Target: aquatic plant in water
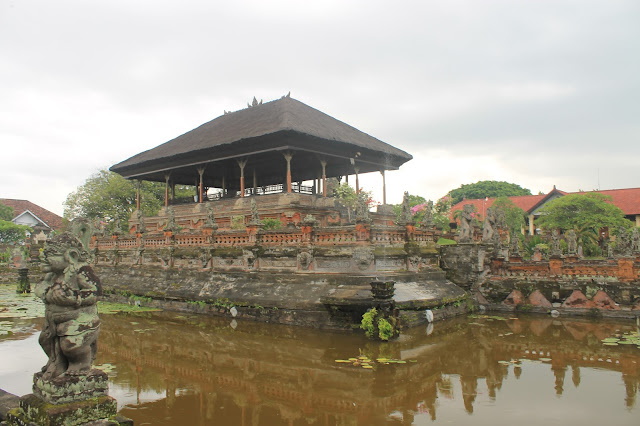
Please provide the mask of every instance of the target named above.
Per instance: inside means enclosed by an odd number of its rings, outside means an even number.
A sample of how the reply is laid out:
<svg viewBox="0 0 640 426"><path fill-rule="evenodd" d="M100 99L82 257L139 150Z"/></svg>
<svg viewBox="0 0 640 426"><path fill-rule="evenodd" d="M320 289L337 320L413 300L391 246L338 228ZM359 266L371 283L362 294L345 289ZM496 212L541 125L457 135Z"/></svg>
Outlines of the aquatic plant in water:
<svg viewBox="0 0 640 426"><path fill-rule="evenodd" d="M626 332L622 334L616 334L613 336L602 339L602 344L606 346L632 345L636 345L640 350L640 330L635 332Z"/></svg>

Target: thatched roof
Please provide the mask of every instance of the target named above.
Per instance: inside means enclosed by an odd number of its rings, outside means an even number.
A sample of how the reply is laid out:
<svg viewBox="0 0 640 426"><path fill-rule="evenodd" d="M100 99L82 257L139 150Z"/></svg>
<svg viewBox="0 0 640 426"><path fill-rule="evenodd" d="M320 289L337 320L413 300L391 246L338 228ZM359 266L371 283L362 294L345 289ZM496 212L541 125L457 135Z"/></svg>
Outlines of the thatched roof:
<svg viewBox="0 0 640 426"><path fill-rule="evenodd" d="M356 158L365 165L363 171L398 168L402 164L411 159L411 155L303 103L290 97L283 98L223 115L155 148L145 151L111 167L111 170L127 177L159 178L161 172L182 167L189 167L244 156L254 156L260 153L285 150L306 151L317 156L327 155L336 158ZM345 172L336 169L337 174Z"/></svg>

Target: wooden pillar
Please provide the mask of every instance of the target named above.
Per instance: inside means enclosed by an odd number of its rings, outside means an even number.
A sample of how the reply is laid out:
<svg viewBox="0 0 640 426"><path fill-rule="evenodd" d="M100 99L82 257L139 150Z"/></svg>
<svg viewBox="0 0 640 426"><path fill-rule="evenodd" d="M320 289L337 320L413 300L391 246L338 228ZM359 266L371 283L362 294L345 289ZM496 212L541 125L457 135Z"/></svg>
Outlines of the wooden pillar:
<svg viewBox="0 0 640 426"><path fill-rule="evenodd" d="M136 209L139 210L141 209L141 181L139 180L137 180L136 191Z"/></svg>
<svg viewBox="0 0 640 426"><path fill-rule="evenodd" d="M169 184L170 174L165 174L165 183L166 181L165 188L165 206L166 208L169 204Z"/></svg>
<svg viewBox="0 0 640 426"><path fill-rule="evenodd" d="M292 186L291 165L291 160L293 155L291 152L287 152L283 154L285 159L287 163L287 171L286 175L287 185L287 193L291 193L292 191Z"/></svg>
<svg viewBox="0 0 640 426"><path fill-rule="evenodd" d="M198 167L199 179L199 187L198 198L198 202L201 203L203 202L203 176L205 169L205 167L200 167L199 169Z"/></svg>
<svg viewBox="0 0 640 426"><path fill-rule="evenodd" d="M222 177L222 192L223 196L225 195L226 191L226 182L224 174Z"/></svg>
<svg viewBox="0 0 640 426"><path fill-rule="evenodd" d="M385 171L384 169L380 171L380 172L382 176L383 188L382 194L383 196L383 205L386 205L386 180Z"/></svg>
<svg viewBox="0 0 640 426"><path fill-rule="evenodd" d="M326 197L327 195L326 184L326 166L327 162L325 160L321 160L322 170L322 189L323 197Z"/></svg>
<svg viewBox="0 0 640 426"><path fill-rule="evenodd" d="M356 182L355 180L356 189L356 194L359 194L360 189L359 188L359 179L358 172L359 174L359 169L358 167L354 167L355 172L355 176Z"/></svg>
<svg viewBox="0 0 640 426"><path fill-rule="evenodd" d="M253 195L256 195L257 191L257 178L255 169L253 169Z"/></svg>
<svg viewBox="0 0 640 426"><path fill-rule="evenodd" d="M237 162L240 168L240 175L241 173L240 180L240 193L241 191L240 197L244 197L245 188L244 173L244 169L247 163L246 159L242 160L237 160Z"/></svg>

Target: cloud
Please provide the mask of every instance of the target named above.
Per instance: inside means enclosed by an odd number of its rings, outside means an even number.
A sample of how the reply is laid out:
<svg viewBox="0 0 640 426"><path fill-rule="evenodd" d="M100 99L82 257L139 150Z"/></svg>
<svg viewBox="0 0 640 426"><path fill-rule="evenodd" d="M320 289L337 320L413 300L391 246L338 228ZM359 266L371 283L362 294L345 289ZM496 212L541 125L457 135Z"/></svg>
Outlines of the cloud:
<svg viewBox="0 0 640 426"><path fill-rule="evenodd" d="M486 179L507 180L535 190L549 191L551 186L585 188L600 184L621 187L639 186L635 160L640 154L640 80L640 28L637 24L640 2L630 1L412 1L391 4L385 1L282 1L188 2L126 1L21 0L0 2L0 138L6 158L0 170L0 196L26 197L61 214L65 194L82 183L92 173L173 138L228 111L242 108L255 96L268 102L291 91L295 98L413 154L416 159L388 175L389 198L398 203L404 189L435 199L461 184ZM373 187L380 176L370 177Z"/></svg>

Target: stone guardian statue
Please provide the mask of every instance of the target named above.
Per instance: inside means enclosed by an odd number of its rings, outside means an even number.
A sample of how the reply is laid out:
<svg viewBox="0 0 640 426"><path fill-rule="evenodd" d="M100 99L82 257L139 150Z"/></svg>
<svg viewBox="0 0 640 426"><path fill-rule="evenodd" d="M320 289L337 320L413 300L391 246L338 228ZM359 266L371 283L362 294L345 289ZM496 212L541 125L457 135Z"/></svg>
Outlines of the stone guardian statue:
<svg viewBox="0 0 640 426"><path fill-rule="evenodd" d="M63 233L53 237L47 244L42 253L42 269L46 274L44 279L36 288L36 295L42 298L45 304L45 322L38 341L50 360L43 368L43 379L47 380L63 375L71 376L84 374L89 371L96 352L96 343L100 328L100 322L97 312L97 298L102 292L100 283L89 264L89 254L79 239L68 233Z"/></svg>
<svg viewBox="0 0 640 426"><path fill-rule="evenodd" d="M471 225L473 210L473 205L467 204L463 206L462 213L460 217L460 221L459 242L464 243L472 241L472 230Z"/></svg>

